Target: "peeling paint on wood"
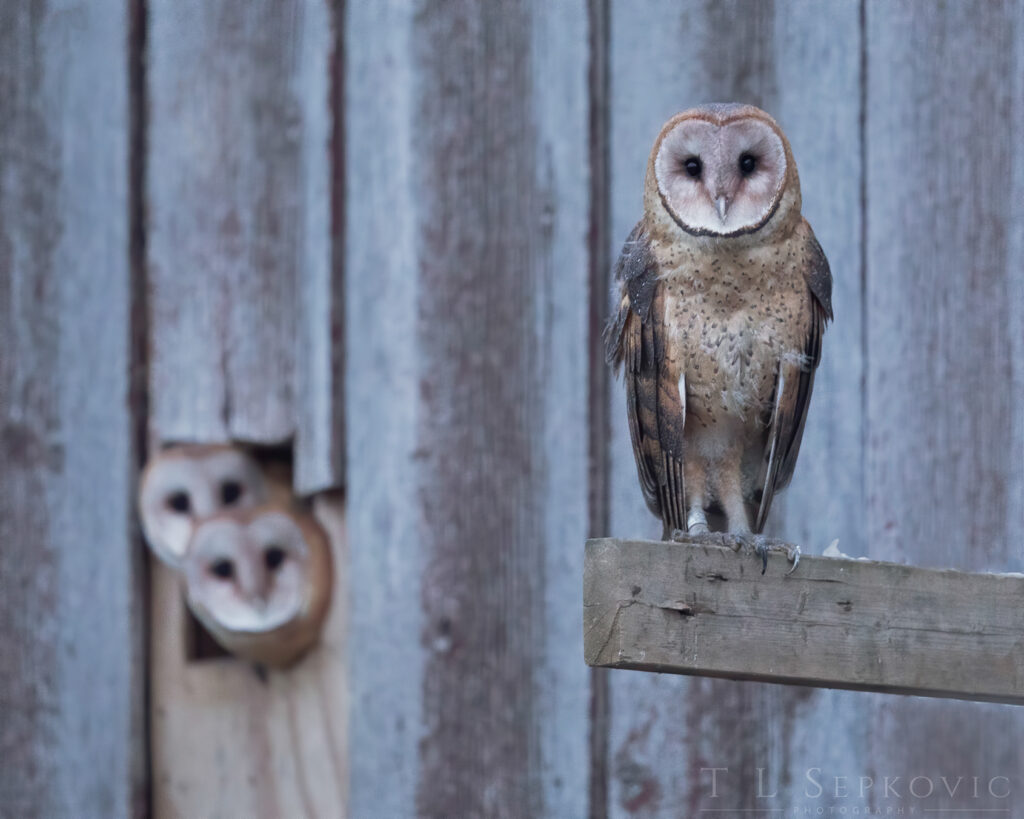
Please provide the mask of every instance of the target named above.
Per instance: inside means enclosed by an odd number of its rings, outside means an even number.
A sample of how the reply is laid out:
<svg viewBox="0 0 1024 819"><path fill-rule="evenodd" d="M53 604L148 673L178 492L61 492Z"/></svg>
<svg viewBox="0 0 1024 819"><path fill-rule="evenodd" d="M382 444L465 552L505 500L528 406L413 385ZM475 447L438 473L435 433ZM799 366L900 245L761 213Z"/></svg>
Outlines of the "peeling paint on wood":
<svg viewBox="0 0 1024 819"><path fill-rule="evenodd" d="M146 810L146 743L143 706L144 553L137 541L132 508L135 461L133 408L129 405L133 292L129 263L129 88L126 52L130 28L127 3L64 2L5 3L0 17L0 609L0 812L12 816L138 816Z"/></svg>
<svg viewBox="0 0 1024 819"><path fill-rule="evenodd" d="M297 438L297 484L305 491L339 485L341 478L340 384L336 346L341 339L331 236L333 26L328 3L254 5L238 0L216 3L154 0L149 7L147 222L152 404L151 431L156 441L247 442L270 444Z"/></svg>
<svg viewBox="0 0 1024 819"><path fill-rule="evenodd" d="M341 484L343 463L340 374L340 283L333 260L331 213L335 25L332 3L273 4L150 0L149 9L147 208L152 361L150 434L153 442L242 440L262 444L294 442L294 484L299 492L321 492ZM185 647L186 614L176 576L154 566L152 652L153 803L155 816L342 816L347 804L347 722L344 498L330 491L315 500L321 512L330 518L336 577L334 600L320 647L292 669L261 677L234 659L189 660Z"/></svg>
<svg viewBox="0 0 1024 819"><path fill-rule="evenodd" d="M584 4L427 2L412 12L402 3L352 4L349 10L348 176L350 209L347 235L348 345L348 420L353 602L353 745L378 751L353 758L352 815L582 815L586 812L588 671L563 653L582 638L566 607L580 598L581 544L587 525L587 159L586 12Z"/></svg>
<svg viewBox="0 0 1024 819"><path fill-rule="evenodd" d="M871 555L915 564L985 571L1024 571L1020 534L1024 527L1022 408L1020 295L1024 292L1022 245L1024 182L1020 169L1021 128L1024 112L1024 3L946 3L941 13L922 16L917 3L866 2L867 83L866 136L867 183L866 192L867 506ZM874 767L881 773L910 768L1013 777L1014 797L996 806L1021 811L1020 771L1024 770L1024 714L998 706L909 700L880 705L871 718ZM962 790L953 797L941 793L933 807L971 811L980 803Z"/></svg>

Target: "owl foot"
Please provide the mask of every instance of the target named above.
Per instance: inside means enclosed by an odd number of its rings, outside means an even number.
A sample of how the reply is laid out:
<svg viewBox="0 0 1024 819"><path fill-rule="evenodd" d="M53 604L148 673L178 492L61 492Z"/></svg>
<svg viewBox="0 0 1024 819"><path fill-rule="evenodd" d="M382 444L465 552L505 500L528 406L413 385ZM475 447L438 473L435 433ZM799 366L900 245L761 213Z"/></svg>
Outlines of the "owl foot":
<svg viewBox="0 0 1024 819"><path fill-rule="evenodd" d="M776 540L771 540L763 535L755 535L750 538L755 552L762 560L762 575L766 573L769 551L783 551L792 565L785 575L793 574L800 560L801 551L799 546Z"/></svg>
<svg viewBox="0 0 1024 819"><path fill-rule="evenodd" d="M778 539L770 538L760 534L756 535L748 533L717 533L711 536L719 539L719 545L726 545L738 552L745 549L752 550L762 561L762 575L766 572L769 552L776 551L784 552L792 565L786 574L792 574L799 562L801 553L800 547Z"/></svg>
<svg viewBox="0 0 1024 819"><path fill-rule="evenodd" d="M685 542L728 547L737 553L745 548L753 551L762 561L762 575L766 572L769 553L773 551L783 551L792 565L786 574L793 574L800 560L801 550L799 546L761 535L755 535L748 533L731 533L706 531L697 531L692 527L688 532L677 528L671 532L670 539L675 542Z"/></svg>

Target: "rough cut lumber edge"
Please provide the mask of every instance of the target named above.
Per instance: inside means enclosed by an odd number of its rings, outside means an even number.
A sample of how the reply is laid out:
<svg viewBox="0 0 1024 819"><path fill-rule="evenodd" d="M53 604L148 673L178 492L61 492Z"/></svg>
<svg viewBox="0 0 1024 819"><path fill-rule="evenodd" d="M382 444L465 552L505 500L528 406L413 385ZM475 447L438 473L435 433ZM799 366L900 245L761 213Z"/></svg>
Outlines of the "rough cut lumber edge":
<svg viewBox="0 0 1024 819"><path fill-rule="evenodd" d="M773 553L763 576L759 557L723 546L673 542L596 539L587 542L584 571L584 655L588 665L810 686L1017 704L1024 700L1024 576L926 569L884 562L804 556L791 576L784 553Z"/></svg>

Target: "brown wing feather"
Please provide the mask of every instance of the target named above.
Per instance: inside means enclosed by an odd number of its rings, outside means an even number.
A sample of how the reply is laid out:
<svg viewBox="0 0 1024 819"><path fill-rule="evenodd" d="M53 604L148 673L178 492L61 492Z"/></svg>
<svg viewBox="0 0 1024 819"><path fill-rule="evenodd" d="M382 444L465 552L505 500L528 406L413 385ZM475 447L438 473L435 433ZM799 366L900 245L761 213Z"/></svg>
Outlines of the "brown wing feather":
<svg viewBox="0 0 1024 819"><path fill-rule="evenodd" d="M685 491L683 477L683 434L685 408L678 381L668 372L663 323L663 290L659 284L655 262L641 223L630 234L614 271L619 308L606 328L606 356L610 363L623 366L630 433L642 492L649 508L662 519L666 537L675 529L685 529Z"/></svg>
<svg viewBox="0 0 1024 819"><path fill-rule="evenodd" d="M785 360L780 361L775 391L775 399L766 442L766 459L761 484L761 497L754 528L755 533L762 531L775 493L786 487L791 480L799 452L816 370L821 360L821 344L825 325L832 317L831 299L832 279L829 265L819 244L808 226L808 263L803 275L808 286L811 315L811 322L804 350L806 361L803 365Z"/></svg>

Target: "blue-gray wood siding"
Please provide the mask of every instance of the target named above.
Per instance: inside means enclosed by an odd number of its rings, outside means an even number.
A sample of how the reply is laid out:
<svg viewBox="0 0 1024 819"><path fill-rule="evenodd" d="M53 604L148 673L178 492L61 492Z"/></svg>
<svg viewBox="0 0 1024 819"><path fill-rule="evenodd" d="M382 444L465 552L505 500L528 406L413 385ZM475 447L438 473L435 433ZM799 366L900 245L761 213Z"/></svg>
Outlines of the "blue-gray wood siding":
<svg viewBox="0 0 1024 819"><path fill-rule="evenodd" d="M608 302L606 267L640 213L644 163L661 124L676 111L704 101L739 100L766 107L789 134L800 171L805 211L833 265L836 320L829 328L795 481L774 507L771 529L818 552L836 538L845 553L931 565L1019 572L1024 566L1024 110L1024 0L569 0L328 2L0 1L0 640L0 814L129 816L146 811L148 737L143 712L145 581L131 502L142 450L168 440L294 442L297 488L304 493L345 486L349 550L350 816L695 816L703 809L1002 809L1024 816L1024 713L1010 708L584 669L580 620L582 544L587 534L656 535L636 482L620 385L603 376L595 337ZM921 775L937 783L928 798L885 796L883 779ZM981 777L981 791L941 788L940 777ZM987 781L1006 776L1010 797L988 796ZM850 793L837 796L834 777L849 777ZM713 797L709 768L723 768ZM877 783L862 798L860 776Z"/></svg>

